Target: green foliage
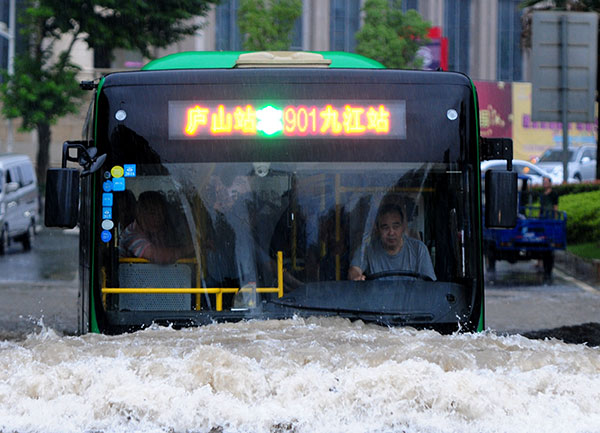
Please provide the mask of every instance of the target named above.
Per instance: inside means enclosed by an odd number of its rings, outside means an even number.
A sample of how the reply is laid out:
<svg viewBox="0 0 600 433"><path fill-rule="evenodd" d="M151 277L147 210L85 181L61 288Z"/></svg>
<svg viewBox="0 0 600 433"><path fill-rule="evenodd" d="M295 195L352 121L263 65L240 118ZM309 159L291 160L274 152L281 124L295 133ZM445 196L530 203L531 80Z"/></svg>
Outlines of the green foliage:
<svg viewBox="0 0 600 433"><path fill-rule="evenodd" d="M63 116L76 111L81 94L77 80L78 69L71 61L72 50L76 42L84 41L92 48L101 48L110 52L114 48L136 49L151 58L150 46L163 47L179 40L186 35L193 34L198 28L192 17L204 15L210 6L219 0L120 1L110 0L21 0L20 5L22 12L18 18L21 25L21 32L27 40L27 48L14 58L14 74L10 77L5 70L0 88L0 98L3 102L2 113L9 118L22 118L21 129L28 130L37 129L38 139L37 172L42 186L48 162L51 133L50 126ZM60 41L61 50L57 50Z"/></svg>
<svg viewBox="0 0 600 433"><path fill-rule="evenodd" d="M416 57L418 49L423 45L429 42L426 36L432 25L423 19L415 10L411 9L404 14L401 10L401 0L393 0L391 7L389 0L366 0L363 9L365 16L364 24L356 35L358 53L378 61L390 68L420 68L422 60Z"/></svg>
<svg viewBox="0 0 600 433"><path fill-rule="evenodd" d="M554 185L553 189L559 196L582 193L583 192L600 191L600 182L585 182L581 183L571 183L558 185ZM542 192L543 188L541 186L532 188L533 193L537 196Z"/></svg>
<svg viewBox="0 0 600 433"><path fill-rule="evenodd" d="M595 243L597 247L600 246L600 182L587 182L583 183L572 183L553 186L553 190L559 195L559 210L567 212L567 242L568 246L589 242ZM531 188L532 197L537 198L543 191L542 187ZM539 203L535 199L533 205L539 206Z"/></svg>
<svg viewBox="0 0 600 433"><path fill-rule="evenodd" d="M32 59L27 56L20 56L15 58L15 72L12 78L4 71L3 76L3 81L0 87L3 103L3 114L8 118L22 118L20 129L26 131L34 130L41 123L54 124L61 117L67 114L76 112L81 94L76 78L79 68L68 62L64 64L58 63L48 64L47 60Z"/></svg>
<svg viewBox="0 0 600 433"><path fill-rule="evenodd" d="M131 0L127 1L105 0L40 0L40 4L46 6L54 12L54 24L61 32L80 31L79 37L91 48L112 50L118 48L138 50L146 57L153 58L151 47L165 47L180 40L185 36L194 34L200 27L194 17L206 15L212 4L216 4L220 0L163 0L159 1Z"/></svg>
<svg viewBox="0 0 600 433"><path fill-rule="evenodd" d="M291 44L292 33L296 20L302 15L302 0L241 0L238 12L238 23L240 31L243 36L243 50L260 51L268 50L275 51L288 50Z"/></svg>
<svg viewBox="0 0 600 433"><path fill-rule="evenodd" d="M559 197L559 210L567 212L567 244L576 244L593 241L600 242L600 189L596 189L595 191L583 192L575 194L563 195Z"/></svg>
<svg viewBox="0 0 600 433"><path fill-rule="evenodd" d="M53 8L41 2L28 1L24 12L19 18L22 25L22 33L28 37L29 49L14 57L14 75L9 77L7 71L3 71L3 81L0 87L0 96L3 102L3 113L7 118L22 118L21 130L32 130L42 124L46 126L54 123L62 116L76 111L78 99L81 95L76 79L79 68L70 62L70 53L75 41L75 36L61 53L54 52L55 45L61 36L60 23Z"/></svg>
<svg viewBox="0 0 600 433"><path fill-rule="evenodd" d="M600 259L600 244L597 242L585 242L587 243L575 244L567 244L567 250L571 253L583 258L590 259Z"/></svg>

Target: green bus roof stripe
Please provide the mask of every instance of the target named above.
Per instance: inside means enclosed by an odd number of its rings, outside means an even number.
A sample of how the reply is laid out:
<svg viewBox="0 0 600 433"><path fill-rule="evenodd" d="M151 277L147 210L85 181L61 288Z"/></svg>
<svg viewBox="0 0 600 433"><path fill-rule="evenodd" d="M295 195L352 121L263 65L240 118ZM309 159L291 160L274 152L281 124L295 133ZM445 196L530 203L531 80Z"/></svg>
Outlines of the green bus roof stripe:
<svg viewBox="0 0 600 433"><path fill-rule="evenodd" d="M477 161L480 161L480 135L479 112L477 89L473 81L469 77L474 104L475 102L475 116L476 120L475 124L476 128L476 149ZM482 291L482 295L479 322L477 326L477 332L481 332L484 330L485 318L485 287ZM476 210L478 217L478 221L482 221L482 208L481 195L482 197L481 183L477 181L477 186L478 190L476 196L477 203ZM483 275L483 256L481 253L478 258L479 262L478 265L481 275ZM481 225L479 225L479 238L483 240L483 229ZM476 172L480 179L480 165L477 164ZM483 285L484 281L480 281L479 284Z"/></svg>
<svg viewBox="0 0 600 433"><path fill-rule="evenodd" d="M191 51L172 54L159 59L154 60L145 65L141 70L161 70L184 69L192 69L233 68L240 54L246 53L246 51L225 51L221 52L211 51ZM380 69L385 68L381 63L366 57L352 53L342 52L314 51L314 53L321 54L326 59L331 59L330 68L375 68Z"/></svg>

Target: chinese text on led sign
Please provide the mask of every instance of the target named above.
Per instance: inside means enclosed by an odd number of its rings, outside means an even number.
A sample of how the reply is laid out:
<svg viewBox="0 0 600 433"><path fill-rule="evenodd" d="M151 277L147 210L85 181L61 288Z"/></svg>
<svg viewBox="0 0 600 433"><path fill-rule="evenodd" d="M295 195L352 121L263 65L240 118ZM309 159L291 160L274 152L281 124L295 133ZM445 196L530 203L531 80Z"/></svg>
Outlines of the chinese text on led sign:
<svg viewBox="0 0 600 433"><path fill-rule="evenodd" d="M169 139L219 138L239 138L256 136L289 137L319 137L330 136L355 137L366 136L388 138L405 138L406 131L405 122L405 101L377 103L370 102L340 103L297 101L287 104L269 103L239 103L232 101L221 103L214 101L197 102L183 101L170 101L169 106Z"/></svg>

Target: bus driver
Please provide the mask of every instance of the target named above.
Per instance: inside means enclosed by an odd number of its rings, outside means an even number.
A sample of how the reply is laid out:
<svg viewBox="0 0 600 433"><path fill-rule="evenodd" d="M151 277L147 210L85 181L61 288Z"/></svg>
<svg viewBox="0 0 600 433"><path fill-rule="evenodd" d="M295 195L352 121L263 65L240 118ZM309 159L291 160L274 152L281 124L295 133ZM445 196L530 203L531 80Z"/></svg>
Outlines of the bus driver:
<svg viewBox="0 0 600 433"><path fill-rule="evenodd" d="M390 203L381 205L376 218L375 237L364 249L364 254L362 247L357 250L351 262L348 274L348 280L366 280L366 274L371 274L388 271L394 271L415 272L436 280L432 262L425 244L419 240L405 235L404 213L398 204Z"/></svg>

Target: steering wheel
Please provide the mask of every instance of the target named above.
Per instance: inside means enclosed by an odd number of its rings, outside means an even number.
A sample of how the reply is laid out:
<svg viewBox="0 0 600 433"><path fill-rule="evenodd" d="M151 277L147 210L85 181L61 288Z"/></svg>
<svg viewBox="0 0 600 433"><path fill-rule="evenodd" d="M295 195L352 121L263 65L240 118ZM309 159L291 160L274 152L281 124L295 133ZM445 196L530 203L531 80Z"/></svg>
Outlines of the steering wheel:
<svg viewBox="0 0 600 433"><path fill-rule="evenodd" d="M426 281L434 281L430 276L414 271L403 270L399 270L393 269L395 270L390 270L369 274L365 274L365 280L374 280L387 277L394 276L405 276L417 278Z"/></svg>

